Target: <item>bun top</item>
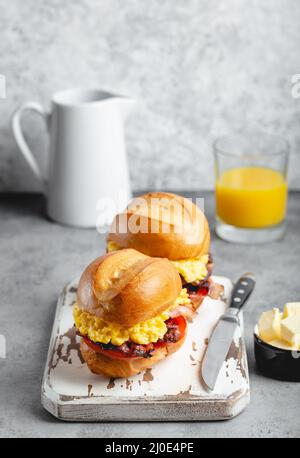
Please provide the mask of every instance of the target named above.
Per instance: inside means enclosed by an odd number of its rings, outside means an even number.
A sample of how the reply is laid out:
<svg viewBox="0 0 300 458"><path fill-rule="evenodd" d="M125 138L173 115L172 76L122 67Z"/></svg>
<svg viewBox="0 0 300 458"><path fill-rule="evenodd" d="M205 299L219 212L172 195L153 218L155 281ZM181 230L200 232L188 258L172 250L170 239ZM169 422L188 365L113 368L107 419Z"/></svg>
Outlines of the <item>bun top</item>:
<svg viewBox="0 0 300 458"><path fill-rule="evenodd" d="M152 258L132 249L125 249L107 254L96 259L86 268L81 277L78 285L77 298L78 307L106 321L117 323L123 326L129 327L152 318L160 314L171 306L179 295L181 290L181 279L174 266L166 259Z"/></svg>
<svg viewBox="0 0 300 458"><path fill-rule="evenodd" d="M119 248L133 248L149 256L165 257L171 260L187 259L201 256L209 252L210 234L208 222L203 212L190 200L176 194L157 192L152 192L133 199L124 212L117 215L111 226L108 240L114 242Z"/></svg>

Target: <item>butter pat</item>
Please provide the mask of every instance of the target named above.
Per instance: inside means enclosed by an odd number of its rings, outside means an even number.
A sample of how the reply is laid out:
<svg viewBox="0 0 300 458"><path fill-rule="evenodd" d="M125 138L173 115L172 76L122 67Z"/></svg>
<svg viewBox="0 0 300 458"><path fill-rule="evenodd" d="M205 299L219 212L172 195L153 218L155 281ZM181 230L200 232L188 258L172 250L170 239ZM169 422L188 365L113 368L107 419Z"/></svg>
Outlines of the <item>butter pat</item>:
<svg viewBox="0 0 300 458"><path fill-rule="evenodd" d="M298 348L296 349L300 349L300 315L294 315L286 318L281 321L281 334L282 338L292 346Z"/></svg>
<svg viewBox="0 0 300 458"><path fill-rule="evenodd" d="M292 302L285 304L284 308L283 317L284 318L285 318L296 315L296 316L300 316L300 302Z"/></svg>
<svg viewBox="0 0 300 458"><path fill-rule="evenodd" d="M258 325L259 335L262 340L266 342L269 342L273 340L280 339L281 337L281 314L278 308L274 308L274 309L269 311L263 312L260 318Z"/></svg>

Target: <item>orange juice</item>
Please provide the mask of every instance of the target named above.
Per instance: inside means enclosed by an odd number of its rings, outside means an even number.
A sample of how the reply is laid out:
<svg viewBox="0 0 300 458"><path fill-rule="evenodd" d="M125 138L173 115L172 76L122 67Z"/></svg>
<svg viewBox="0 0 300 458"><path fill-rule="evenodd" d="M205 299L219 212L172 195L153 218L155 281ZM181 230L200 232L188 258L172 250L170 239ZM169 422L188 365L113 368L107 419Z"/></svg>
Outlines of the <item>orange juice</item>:
<svg viewBox="0 0 300 458"><path fill-rule="evenodd" d="M285 216L287 196L287 184L282 174L275 170L263 167L243 167L228 169L221 175L216 184L216 197L217 215L224 223L243 228L262 228L278 224L283 220Z"/></svg>

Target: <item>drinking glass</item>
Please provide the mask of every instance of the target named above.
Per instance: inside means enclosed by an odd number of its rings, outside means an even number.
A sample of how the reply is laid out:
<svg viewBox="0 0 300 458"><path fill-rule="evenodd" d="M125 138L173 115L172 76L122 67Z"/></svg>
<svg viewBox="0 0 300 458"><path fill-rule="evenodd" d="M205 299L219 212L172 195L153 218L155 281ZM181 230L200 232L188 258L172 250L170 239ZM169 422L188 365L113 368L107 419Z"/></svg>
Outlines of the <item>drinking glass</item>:
<svg viewBox="0 0 300 458"><path fill-rule="evenodd" d="M220 238L230 242L247 243L262 243L277 240L285 234L285 219L288 190L287 179L287 173L289 146L286 140L278 136L255 132L246 134L222 137L216 140L214 144L215 174L216 180L216 232Z"/></svg>

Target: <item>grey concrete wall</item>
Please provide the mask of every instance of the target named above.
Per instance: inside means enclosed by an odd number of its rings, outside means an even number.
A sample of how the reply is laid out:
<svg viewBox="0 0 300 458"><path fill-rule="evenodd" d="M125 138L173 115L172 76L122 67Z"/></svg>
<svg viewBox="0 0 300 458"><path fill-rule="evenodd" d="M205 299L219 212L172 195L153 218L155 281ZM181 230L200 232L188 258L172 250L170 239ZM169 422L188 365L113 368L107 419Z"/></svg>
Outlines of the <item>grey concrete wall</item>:
<svg viewBox="0 0 300 458"><path fill-rule="evenodd" d="M292 187L300 189L300 99L292 99L290 76L300 72L300 2L296 0L17 0L0 0L0 73L5 74L7 81L7 99L0 101L0 190L39 190L38 185L24 162L18 154L9 127L9 115L20 103L30 99L38 100L48 105L50 94L54 91L72 86L96 86L134 97L139 101L127 125L127 142L133 188L210 189L213 185L211 146L213 139L221 134L246 127L257 128L279 133L290 141L292 148L290 182ZM45 130L40 120L30 116L24 124L37 155L44 167L46 162L46 145Z"/></svg>

